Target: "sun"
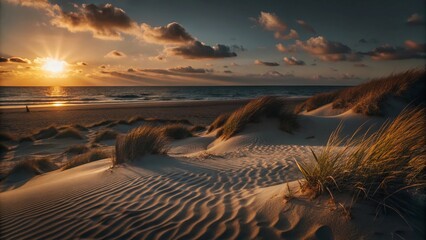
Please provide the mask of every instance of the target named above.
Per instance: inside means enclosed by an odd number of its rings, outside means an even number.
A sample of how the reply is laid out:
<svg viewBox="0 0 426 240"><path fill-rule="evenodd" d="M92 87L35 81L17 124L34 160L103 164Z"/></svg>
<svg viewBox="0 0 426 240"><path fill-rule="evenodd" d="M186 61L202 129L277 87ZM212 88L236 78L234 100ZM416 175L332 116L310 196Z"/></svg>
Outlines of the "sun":
<svg viewBox="0 0 426 240"><path fill-rule="evenodd" d="M66 62L61 60L50 58L46 58L44 63L42 67L42 69L48 72L56 74L64 72L65 68Z"/></svg>

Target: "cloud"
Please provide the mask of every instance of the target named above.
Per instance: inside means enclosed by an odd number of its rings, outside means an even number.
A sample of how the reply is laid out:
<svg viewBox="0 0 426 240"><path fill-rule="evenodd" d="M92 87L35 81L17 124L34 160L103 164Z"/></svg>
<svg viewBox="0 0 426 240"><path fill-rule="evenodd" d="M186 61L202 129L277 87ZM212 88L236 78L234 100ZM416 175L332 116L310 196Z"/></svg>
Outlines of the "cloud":
<svg viewBox="0 0 426 240"><path fill-rule="evenodd" d="M112 58L116 59L128 57L127 56L125 53L115 50L113 50L111 51L104 56L106 58Z"/></svg>
<svg viewBox="0 0 426 240"><path fill-rule="evenodd" d="M128 68L127 72L135 72L137 71L133 68Z"/></svg>
<svg viewBox="0 0 426 240"><path fill-rule="evenodd" d="M406 24L411 26L415 26L424 25L424 22L422 16L418 15L420 14L415 13L408 17L407 21L406 19Z"/></svg>
<svg viewBox="0 0 426 240"><path fill-rule="evenodd" d="M234 73L230 70L225 70L224 73L229 74L231 74Z"/></svg>
<svg viewBox="0 0 426 240"><path fill-rule="evenodd" d="M305 62L301 60L295 59L297 58L293 57L287 58L289 57L284 57L283 60L287 65L297 65L302 66L300 65L305 65Z"/></svg>
<svg viewBox="0 0 426 240"><path fill-rule="evenodd" d="M287 29L287 25L279 19L277 15L273 13L270 13L261 11L261 12L258 18L257 19L257 23L265 29L270 31L279 32L283 32Z"/></svg>
<svg viewBox="0 0 426 240"><path fill-rule="evenodd" d="M122 33L137 35L140 30L136 23L127 15L123 9L115 7L111 4L103 4L99 5L91 4L84 4L80 5L74 4L75 11L66 12L62 10L54 16L51 22L54 26L65 28L72 32L92 32L93 36L96 38L107 40L122 40Z"/></svg>
<svg viewBox="0 0 426 240"><path fill-rule="evenodd" d="M403 47L397 46L397 47L389 45L383 45L374 49L371 51L363 53L362 54L366 55L371 56L371 59L379 61L390 60L400 60L409 59L424 58L426 57L425 52L424 46L422 47L411 41L409 41L408 44L409 47ZM417 45L413 45L413 43L415 44ZM406 44L407 46L407 41Z"/></svg>
<svg viewBox="0 0 426 240"><path fill-rule="evenodd" d="M314 37L310 38L305 42L296 39L296 44L291 47L302 49L312 55L319 57L322 61L360 61L362 57L361 55L353 52L351 48L339 42L331 41L327 40L322 36Z"/></svg>
<svg viewBox="0 0 426 240"><path fill-rule="evenodd" d="M55 4L51 4L48 0L6 0L6 2L8 2L12 4L19 5L24 7L28 7L45 11L49 16L53 16L58 12L60 11L60 7L59 6Z"/></svg>
<svg viewBox="0 0 426 240"><path fill-rule="evenodd" d="M282 43L278 43L276 46L276 47L279 52L283 52L284 53L289 51L289 49L285 47Z"/></svg>
<svg viewBox="0 0 426 240"><path fill-rule="evenodd" d="M257 65L273 66L279 66L279 63L275 62L267 62L259 60L255 60L254 63Z"/></svg>
<svg viewBox="0 0 426 240"><path fill-rule="evenodd" d="M8 57L8 62L18 63L22 63L29 64L32 62L30 60L25 58L19 57L10 57L9 59Z"/></svg>
<svg viewBox="0 0 426 240"><path fill-rule="evenodd" d="M317 33L315 29L310 25L303 20L297 20L296 22L305 30L308 32L315 34Z"/></svg>
<svg viewBox="0 0 426 240"><path fill-rule="evenodd" d="M2 57L0 57L0 63L3 62L8 62L8 58Z"/></svg>
<svg viewBox="0 0 426 240"><path fill-rule="evenodd" d="M404 43L405 47L410 50L420 52L426 52L426 44L423 44L417 43L411 40L406 40Z"/></svg>
<svg viewBox="0 0 426 240"><path fill-rule="evenodd" d="M275 36L276 39L290 40L291 39L298 39L299 37L299 36L296 30L293 29L292 28L288 34L284 34L280 32L275 32L274 36Z"/></svg>
<svg viewBox="0 0 426 240"><path fill-rule="evenodd" d="M341 43L332 41L329 41L323 37L321 36L317 36L319 37L313 37L309 39L305 42L300 41L296 41L296 45L300 47L306 51L314 55L335 54L343 54L350 53L351 49L347 46Z"/></svg>
<svg viewBox="0 0 426 240"><path fill-rule="evenodd" d="M81 66L86 66L89 65L85 62L77 62L76 65Z"/></svg>
<svg viewBox="0 0 426 240"><path fill-rule="evenodd" d="M163 44L183 44L190 43L197 40L189 34L179 23L173 22L165 26L156 27L152 27L149 25L144 23L141 25L142 31L142 36L145 41L150 43Z"/></svg>
<svg viewBox="0 0 426 240"><path fill-rule="evenodd" d="M228 46L220 44L213 46L206 45L199 41L195 41L190 44L182 46L168 48L164 50L168 55L181 56L185 58L192 59L220 58L234 57L238 55L234 52L232 52Z"/></svg>
<svg viewBox="0 0 426 240"><path fill-rule="evenodd" d="M190 66L186 66L188 67L177 67L168 69L169 71L181 73L206 73L214 71L210 69L198 68L194 68Z"/></svg>

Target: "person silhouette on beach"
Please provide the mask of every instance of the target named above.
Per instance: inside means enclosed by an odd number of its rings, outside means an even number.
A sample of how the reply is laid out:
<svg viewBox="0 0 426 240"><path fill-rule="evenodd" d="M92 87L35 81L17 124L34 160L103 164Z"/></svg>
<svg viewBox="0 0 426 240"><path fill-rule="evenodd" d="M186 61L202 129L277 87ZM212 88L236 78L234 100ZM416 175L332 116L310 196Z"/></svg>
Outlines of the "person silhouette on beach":
<svg viewBox="0 0 426 240"><path fill-rule="evenodd" d="M30 110L27 104L26 106L26 112L30 112Z"/></svg>

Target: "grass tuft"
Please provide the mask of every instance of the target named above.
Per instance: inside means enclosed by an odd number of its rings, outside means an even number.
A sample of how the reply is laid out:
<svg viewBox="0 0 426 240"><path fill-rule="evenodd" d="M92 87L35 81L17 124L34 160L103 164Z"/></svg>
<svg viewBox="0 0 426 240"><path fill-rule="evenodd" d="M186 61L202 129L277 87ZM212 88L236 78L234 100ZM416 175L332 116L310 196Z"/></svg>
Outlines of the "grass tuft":
<svg viewBox="0 0 426 240"><path fill-rule="evenodd" d="M193 136L192 135L192 134L188 129L188 128L180 124L174 124L170 125L166 125L162 127L161 128L163 134L167 137L173 139L182 139Z"/></svg>
<svg viewBox="0 0 426 240"><path fill-rule="evenodd" d="M5 132L0 132L0 141L15 141L16 139L12 134Z"/></svg>
<svg viewBox="0 0 426 240"><path fill-rule="evenodd" d="M280 129L285 131L291 133L298 127L297 119L295 114L288 110L284 101L276 97L262 97L251 101L241 108L232 113L226 120L223 124L222 129L218 132L217 136L219 136L223 139L228 139L244 129L244 128L248 123L259 122L262 117L274 117L280 119ZM217 118L214 122L220 123L223 120L219 121Z"/></svg>
<svg viewBox="0 0 426 240"><path fill-rule="evenodd" d="M54 137L59 132L57 128L58 127L53 126L49 126L49 127L39 130L38 132L33 135L33 138L37 140L49 138Z"/></svg>
<svg viewBox="0 0 426 240"><path fill-rule="evenodd" d="M64 153L73 154L82 154L87 152L91 149L86 146L87 145L81 144L76 144L78 145L74 145L70 147L66 150L65 151Z"/></svg>
<svg viewBox="0 0 426 240"><path fill-rule="evenodd" d="M116 131L107 129L105 130L103 130L97 133L94 139L94 142L99 142L108 140L112 140L116 139L117 134L118 134Z"/></svg>
<svg viewBox="0 0 426 240"><path fill-rule="evenodd" d="M64 138L68 138L83 139L83 137L80 132L80 131L73 127L66 127L66 128L62 130L56 134L55 138L60 139Z"/></svg>
<svg viewBox="0 0 426 240"><path fill-rule="evenodd" d="M88 126L88 128L92 128L97 127L104 126L114 122L113 120L102 120L104 121L100 121Z"/></svg>
<svg viewBox="0 0 426 240"><path fill-rule="evenodd" d="M2 143L0 143L0 155L1 155L7 152L8 150L9 152L9 150L8 146Z"/></svg>
<svg viewBox="0 0 426 240"><path fill-rule="evenodd" d="M340 138L341 125L332 133L326 146L318 153L312 151L315 162L311 163L296 162L309 187L319 194L325 191L345 191L354 192L356 197L361 196L391 208L395 208L396 199L411 188L422 189L426 188L426 138L425 134L426 130L425 109L416 108L405 110L393 120L385 123L376 132L359 136L360 128L349 138Z"/></svg>
<svg viewBox="0 0 426 240"><path fill-rule="evenodd" d="M166 147L167 138L163 133L163 129L159 127L145 125L134 129L125 135L119 136L117 138L115 150L116 154L113 160L113 166L135 160L146 154L157 154L166 152Z"/></svg>
<svg viewBox="0 0 426 240"><path fill-rule="evenodd" d="M334 92L318 94L308 99L304 102L296 106L295 112L310 111L330 103L334 109L341 109L346 110L353 109L355 112L367 115L384 115L384 104L389 98L393 97L415 104L424 104L425 102L424 92L426 89L426 71L423 69L415 69L373 80L369 82Z"/></svg>
<svg viewBox="0 0 426 240"><path fill-rule="evenodd" d="M190 132L195 133L193 132L198 132L205 131L206 129L206 127L201 125L198 125L194 126L190 128L189 129Z"/></svg>
<svg viewBox="0 0 426 240"><path fill-rule="evenodd" d="M213 121L213 122L209 127L207 131L207 133L209 133L223 126L231 114L229 113L224 113L220 115Z"/></svg>
<svg viewBox="0 0 426 240"><path fill-rule="evenodd" d="M46 158L35 158L31 157L33 158L26 158L20 161L19 161L7 172L6 177L11 175L23 173L28 173L36 175L42 174L51 171L58 169L57 165L53 163L50 159Z"/></svg>
<svg viewBox="0 0 426 240"><path fill-rule="evenodd" d="M33 137L31 136L25 136L27 137L22 137L17 141L20 143L30 142L34 142L35 141Z"/></svg>
<svg viewBox="0 0 426 240"><path fill-rule="evenodd" d="M109 151L99 149L95 149L90 151L83 154L78 155L70 159L62 168L62 170L64 170L72 168L91 162L111 157L112 153Z"/></svg>

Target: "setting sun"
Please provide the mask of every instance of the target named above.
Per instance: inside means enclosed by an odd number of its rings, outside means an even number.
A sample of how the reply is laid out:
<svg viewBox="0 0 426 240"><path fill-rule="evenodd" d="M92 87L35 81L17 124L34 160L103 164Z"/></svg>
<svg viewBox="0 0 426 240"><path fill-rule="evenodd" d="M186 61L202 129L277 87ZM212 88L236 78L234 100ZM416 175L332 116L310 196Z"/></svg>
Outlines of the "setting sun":
<svg viewBox="0 0 426 240"><path fill-rule="evenodd" d="M64 71L65 67L65 61L55 59L51 58L47 58L42 68L46 71L52 73L60 73Z"/></svg>

